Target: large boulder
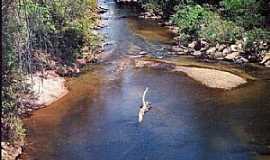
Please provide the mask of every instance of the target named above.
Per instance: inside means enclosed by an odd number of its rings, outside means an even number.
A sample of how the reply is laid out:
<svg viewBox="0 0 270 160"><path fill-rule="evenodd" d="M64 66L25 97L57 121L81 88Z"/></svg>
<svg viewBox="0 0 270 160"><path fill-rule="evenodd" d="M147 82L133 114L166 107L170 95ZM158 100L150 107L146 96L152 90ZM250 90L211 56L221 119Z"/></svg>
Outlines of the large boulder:
<svg viewBox="0 0 270 160"><path fill-rule="evenodd" d="M202 52L200 51L196 51L189 53L194 56L201 56L202 54Z"/></svg>
<svg viewBox="0 0 270 160"><path fill-rule="evenodd" d="M216 51L217 50L216 47L212 47L210 48L205 52L208 54L214 54Z"/></svg>
<svg viewBox="0 0 270 160"><path fill-rule="evenodd" d="M233 52L225 56L225 59L231 61L232 61L237 58L240 54L239 52Z"/></svg>
<svg viewBox="0 0 270 160"><path fill-rule="evenodd" d="M218 51L222 52L226 47L226 45L222 44L218 44L216 45L217 51Z"/></svg>
<svg viewBox="0 0 270 160"><path fill-rule="evenodd" d="M231 50L234 52L242 51L243 50L243 46L240 42L239 44L234 44L230 46Z"/></svg>
<svg viewBox="0 0 270 160"><path fill-rule="evenodd" d="M222 52L224 55L230 54L232 51L230 47L226 47L228 48L224 48Z"/></svg>
<svg viewBox="0 0 270 160"><path fill-rule="evenodd" d="M268 61L264 63L265 67L269 67L270 69L270 60L268 60Z"/></svg>
<svg viewBox="0 0 270 160"><path fill-rule="evenodd" d="M196 50L200 50L201 48L201 43L198 41L193 41L192 43L188 44L188 47Z"/></svg>
<svg viewBox="0 0 270 160"><path fill-rule="evenodd" d="M225 56L222 52L218 51L217 52L216 51L214 55L213 53L213 57L214 59L223 60Z"/></svg>
<svg viewBox="0 0 270 160"><path fill-rule="evenodd" d="M268 53L266 53L263 57L262 61L259 63L263 64L270 60L270 52Z"/></svg>

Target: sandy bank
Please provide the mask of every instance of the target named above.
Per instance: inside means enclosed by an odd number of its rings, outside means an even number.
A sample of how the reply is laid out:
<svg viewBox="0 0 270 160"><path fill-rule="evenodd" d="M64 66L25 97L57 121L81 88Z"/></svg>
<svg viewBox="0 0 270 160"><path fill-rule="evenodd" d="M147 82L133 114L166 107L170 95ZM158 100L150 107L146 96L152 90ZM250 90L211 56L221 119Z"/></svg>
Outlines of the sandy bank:
<svg viewBox="0 0 270 160"><path fill-rule="evenodd" d="M40 107L49 105L53 102L59 99L65 95L66 95L68 91L66 87L65 86L65 79L56 74L52 71L46 75L46 78L44 78L39 74L34 74L31 79L30 76L27 81L29 83L32 85L31 90L32 91L35 98L33 104L36 106L40 106Z"/></svg>
<svg viewBox="0 0 270 160"><path fill-rule="evenodd" d="M59 99L68 93L68 91L66 87L65 86L65 79L54 73L56 72L52 71L48 71L43 75L40 73L36 73L32 75L32 78L29 76L25 82L31 85L30 91L34 95L29 97L26 96L25 101L27 101L27 104L20 108L19 113L20 114L27 114L32 112L33 110L41 108L50 104ZM10 144L6 142L1 142L1 146L2 148L1 153L2 159L7 160L12 160L17 159L17 158L22 152L22 146L24 145L23 142L15 142L14 144Z"/></svg>
<svg viewBox="0 0 270 160"><path fill-rule="evenodd" d="M237 75L224 71L222 71L214 69L203 68L193 67L189 67L176 65L172 63L167 63L163 62L155 61L140 59L136 59L135 62L135 66L139 68L144 67L148 67L158 69L162 69L175 72L183 72L193 79L200 82L201 83L206 86L212 88L216 88L228 90L239 86L243 84L247 83L247 80Z"/></svg>

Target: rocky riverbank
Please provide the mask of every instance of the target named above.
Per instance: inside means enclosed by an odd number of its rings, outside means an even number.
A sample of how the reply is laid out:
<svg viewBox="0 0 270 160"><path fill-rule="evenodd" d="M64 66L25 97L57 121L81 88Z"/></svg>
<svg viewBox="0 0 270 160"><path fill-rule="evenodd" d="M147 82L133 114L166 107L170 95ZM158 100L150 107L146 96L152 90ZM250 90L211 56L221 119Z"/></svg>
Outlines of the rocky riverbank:
<svg viewBox="0 0 270 160"><path fill-rule="evenodd" d="M206 59L223 61L227 61L232 62L237 64L250 63L258 63L263 65L266 67L270 67L270 54L269 49L270 49L269 45L263 42L258 46L262 51L259 53L248 53L244 51L244 42L242 41L238 41L234 44L219 44L213 45L203 40L196 40L198 41L193 41L190 43L186 45L178 44L174 46L172 46L171 50L173 54L178 55L191 55L202 59ZM174 38L178 40L178 37Z"/></svg>
<svg viewBox="0 0 270 160"><path fill-rule="evenodd" d="M194 39L188 42L183 42L181 39L181 35L179 35L179 28L170 22L172 21L167 21L163 19L163 12L158 13L154 13L147 11L142 13L137 17L152 20L158 20L158 24L167 28L177 36L174 37L175 43L171 48L171 52L169 52L169 55L190 55L201 59L205 59L231 62L237 64L252 63L256 63L262 65L266 67L270 67L270 44L266 42L262 41L258 42L253 42L253 46L256 48L246 50L246 39L236 41L234 44L223 43L225 44L218 43L214 44L210 43L203 39Z"/></svg>

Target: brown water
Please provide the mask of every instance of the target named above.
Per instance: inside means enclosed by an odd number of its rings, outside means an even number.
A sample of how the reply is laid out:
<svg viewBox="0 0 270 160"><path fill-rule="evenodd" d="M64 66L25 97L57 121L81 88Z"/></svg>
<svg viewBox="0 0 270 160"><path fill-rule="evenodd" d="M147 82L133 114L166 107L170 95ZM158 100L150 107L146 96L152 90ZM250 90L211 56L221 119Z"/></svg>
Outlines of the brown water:
<svg viewBox="0 0 270 160"><path fill-rule="evenodd" d="M266 80L251 82L247 85L230 91L225 91L208 88L192 80L181 73L171 73L163 71L147 69L135 69L130 65L123 66L124 71L118 71L119 64L127 60L126 55L134 54L140 51L145 51L153 55L161 56L165 54L171 38L171 34L163 28L157 26L155 21L151 23L134 18L132 14L132 8L119 8L112 1L100 2L103 7L109 8L108 12L103 15L110 25L102 31L113 44L107 46L104 63L92 67L85 73L78 78L70 79L68 83L70 90L68 95L46 108L37 111L29 118L25 119L25 123L28 129L27 143L23 159L54 160L140 160L144 159L155 160L237 160L270 159L268 155L263 157L262 153L269 153L270 137L270 82ZM145 98L152 103L152 110L146 114L143 123L138 124L137 119L138 108L141 103L141 95L146 86L151 89ZM132 17L120 17L124 15Z"/></svg>

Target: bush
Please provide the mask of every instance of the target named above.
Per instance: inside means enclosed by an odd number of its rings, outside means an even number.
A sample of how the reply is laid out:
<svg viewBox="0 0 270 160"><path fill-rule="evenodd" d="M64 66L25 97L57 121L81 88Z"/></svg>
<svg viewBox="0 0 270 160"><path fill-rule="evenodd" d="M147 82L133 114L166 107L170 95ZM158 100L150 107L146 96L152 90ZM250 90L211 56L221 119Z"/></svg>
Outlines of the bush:
<svg viewBox="0 0 270 160"><path fill-rule="evenodd" d="M2 117L1 120L2 125L1 126L2 131L1 136L3 141L13 142L17 142L20 141L20 142L24 140L26 130L24 129L22 121L20 118L14 115L5 115L5 117Z"/></svg>
<svg viewBox="0 0 270 160"><path fill-rule="evenodd" d="M61 57L64 61L66 64L70 65L74 62L76 58L80 53L80 51L84 44L84 36L81 30L74 28L67 28L61 33L59 40L58 38L59 44L58 48L60 49L61 53Z"/></svg>
<svg viewBox="0 0 270 160"><path fill-rule="evenodd" d="M187 34L192 34L196 35L197 33L200 29L202 23L208 18L209 14L212 12L204 8L199 5L188 5L181 8L180 7L176 10L178 11L173 15L171 19L173 23L177 25L180 29L180 32Z"/></svg>
<svg viewBox="0 0 270 160"><path fill-rule="evenodd" d="M221 43L233 43L236 39L241 38L242 28L237 26L234 22L222 19L218 14L214 12L207 8L203 7L199 5L187 5L186 7L180 8L172 18L173 23L175 23L180 29L180 34L190 35L194 38L203 38L207 40L212 43L220 42ZM189 36L182 36L183 38L185 37L190 38Z"/></svg>
<svg viewBox="0 0 270 160"><path fill-rule="evenodd" d="M225 16L229 19L235 22L236 24L241 26L248 30L252 29L255 27L260 27L264 21L266 17L262 16L261 11L264 10L262 1L252 0L222 0L220 3L220 4L225 10Z"/></svg>
<svg viewBox="0 0 270 160"><path fill-rule="evenodd" d="M149 2L145 4L142 5L143 8L147 11L153 14L156 14L161 12L161 8L160 7L162 6L158 5L158 3L153 1L154 2Z"/></svg>
<svg viewBox="0 0 270 160"><path fill-rule="evenodd" d="M222 43L234 43L237 39L241 39L243 30L242 28L237 26L234 22L230 21L224 20L218 15L216 14L212 14L214 15L209 16L207 20L208 21L205 21L199 33L199 37L202 38L203 38L210 42L215 43L217 42Z"/></svg>
<svg viewBox="0 0 270 160"><path fill-rule="evenodd" d="M270 32L269 30L265 30L258 28L256 28L252 30L246 32L244 36L245 43L244 46L245 51L250 52L257 53L261 52L261 51L266 49L270 49L270 48L264 48L263 46L259 46L261 45L261 42L270 44Z"/></svg>

